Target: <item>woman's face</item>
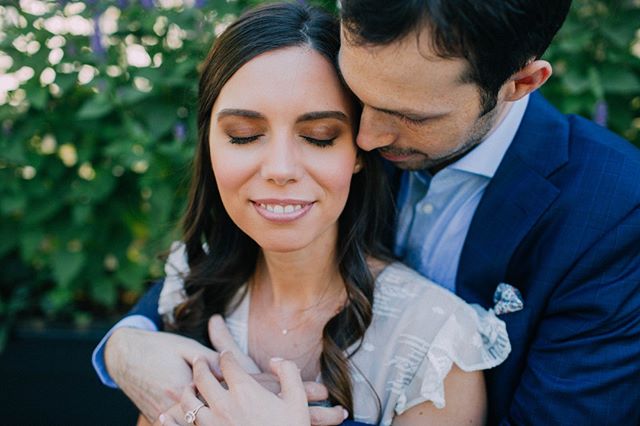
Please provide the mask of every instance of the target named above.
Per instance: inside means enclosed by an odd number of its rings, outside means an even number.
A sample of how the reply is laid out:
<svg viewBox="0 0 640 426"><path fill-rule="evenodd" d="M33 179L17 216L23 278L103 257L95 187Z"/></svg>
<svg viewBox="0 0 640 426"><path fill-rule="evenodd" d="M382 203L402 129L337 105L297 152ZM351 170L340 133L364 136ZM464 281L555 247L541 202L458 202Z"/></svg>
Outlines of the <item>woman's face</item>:
<svg viewBox="0 0 640 426"><path fill-rule="evenodd" d="M265 250L283 252L298 250L313 245L331 250L337 238L337 220L346 202L352 176L359 168L353 130L354 112L349 96L342 87L333 66L319 53L307 47L289 47L262 54L242 66L224 86L212 109L209 141L212 165L223 204L233 221Z"/></svg>

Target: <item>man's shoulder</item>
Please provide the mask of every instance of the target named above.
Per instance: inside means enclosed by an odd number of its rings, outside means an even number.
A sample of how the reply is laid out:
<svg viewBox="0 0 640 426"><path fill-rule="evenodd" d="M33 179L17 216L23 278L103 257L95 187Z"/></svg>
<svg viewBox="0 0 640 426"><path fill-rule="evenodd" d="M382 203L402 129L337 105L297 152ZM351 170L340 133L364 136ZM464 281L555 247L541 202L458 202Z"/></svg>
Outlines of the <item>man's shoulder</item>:
<svg viewBox="0 0 640 426"><path fill-rule="evenodd" d="M640 173L640 149L608 129L580 116L561 114L540 95L536 94L532 99L532 108L538 116L537 128L530 131L536 133L536 137L527 139L536 145L536 153L528 158L540 163L557 161L558 167L553 169L546 178L557 187L562 196L581 199L583 203L597 196L619 196L619 205L626 204L630 209L640 205L640 192L638 184ZM548 149L548 158L543 152Z"/></svg>

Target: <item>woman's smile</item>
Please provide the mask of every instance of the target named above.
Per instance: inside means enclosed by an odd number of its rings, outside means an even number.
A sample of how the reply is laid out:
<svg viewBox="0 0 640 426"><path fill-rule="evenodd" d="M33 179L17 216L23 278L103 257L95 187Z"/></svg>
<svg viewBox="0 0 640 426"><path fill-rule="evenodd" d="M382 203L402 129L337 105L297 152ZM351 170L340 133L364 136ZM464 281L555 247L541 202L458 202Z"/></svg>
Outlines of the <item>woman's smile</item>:
<svg viewBox="0 0 640 426"><path fill-rule="evenodd" d="M315 203L307 201L290 199L260 199L258 200L251 200L252 203L259 215L270 221L284 223L294 221L306 215Z"/></svg>

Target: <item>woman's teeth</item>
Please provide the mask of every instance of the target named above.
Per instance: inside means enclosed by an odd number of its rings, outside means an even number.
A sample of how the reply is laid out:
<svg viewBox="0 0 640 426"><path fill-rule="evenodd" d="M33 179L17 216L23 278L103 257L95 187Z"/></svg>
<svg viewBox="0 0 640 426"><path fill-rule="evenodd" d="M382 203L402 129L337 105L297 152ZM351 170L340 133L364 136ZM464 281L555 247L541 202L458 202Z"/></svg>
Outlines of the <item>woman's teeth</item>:
<svg viewBox="0 0 640 426"><path fill-rule="evenodd" d="M262 204L258 204L263 208L270 212L278 214L289 213L300 210L302 207L302 205L294 204L284 205Z"/></svg>

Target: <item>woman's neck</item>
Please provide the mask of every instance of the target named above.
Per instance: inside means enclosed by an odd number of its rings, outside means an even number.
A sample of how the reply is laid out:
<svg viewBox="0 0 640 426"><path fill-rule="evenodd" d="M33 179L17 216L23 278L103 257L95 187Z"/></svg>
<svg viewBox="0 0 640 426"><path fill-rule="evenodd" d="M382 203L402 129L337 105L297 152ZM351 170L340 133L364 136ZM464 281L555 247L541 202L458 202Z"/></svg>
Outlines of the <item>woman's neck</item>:
<svg viewBox="0 0 640 426"><path fill-rule="evenodd" d="M334 300L343 292L344 284L336 261L335 248L327 248L323 250L307 250L285 253L262 252L259 258L253 283L257 287L253 290L262 293L266 304L283 313L304 310L328 300Z"/></svg>

